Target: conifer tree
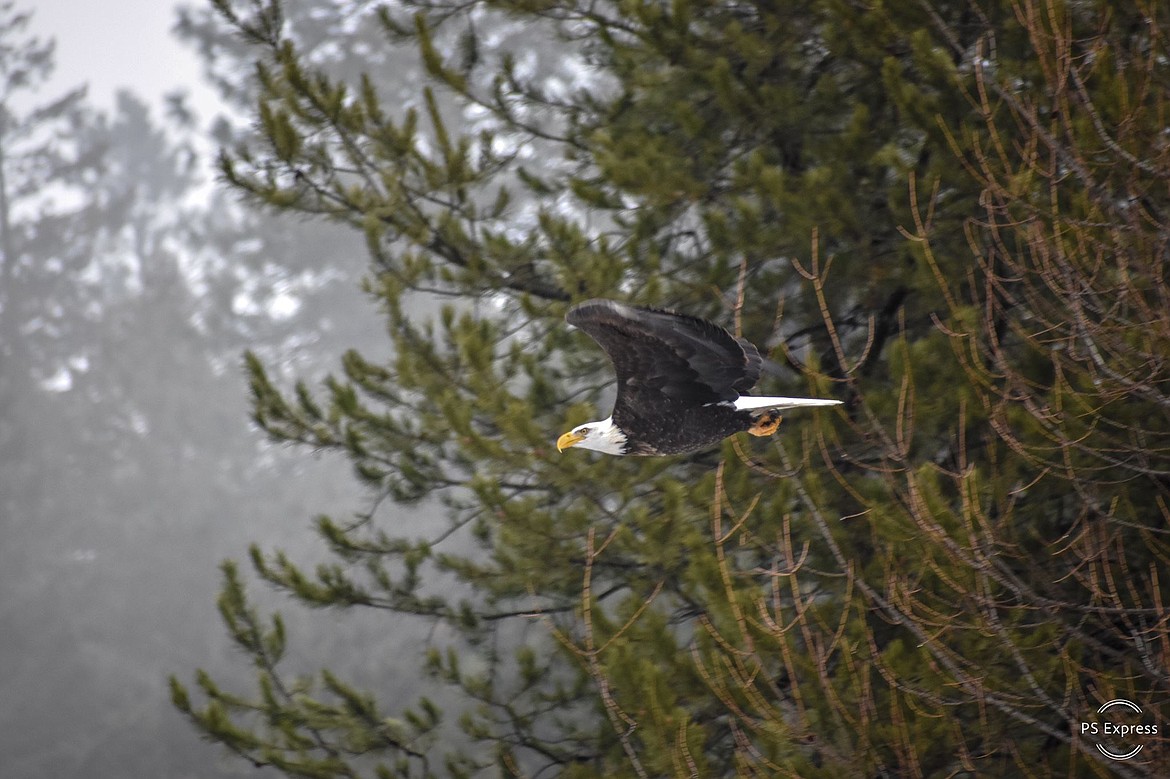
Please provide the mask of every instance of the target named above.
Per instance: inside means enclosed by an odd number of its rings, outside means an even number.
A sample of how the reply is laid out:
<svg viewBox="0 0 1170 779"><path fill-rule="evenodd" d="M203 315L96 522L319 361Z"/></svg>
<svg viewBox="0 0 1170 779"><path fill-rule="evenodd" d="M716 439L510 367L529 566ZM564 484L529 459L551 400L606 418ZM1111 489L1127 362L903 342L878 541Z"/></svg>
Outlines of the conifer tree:
<svg viewBox="0 0 1170 779"><path fill-rule="evenodd" d="M26 413L23 407L41 381L52 381L67 359L57 348L67 310L84 304L77 288L62 289L61 276L78 273L89 261L88 242L79 235L112 204L87 200L79 207L73 201L79 190L100 173L104 147L83 130L94 122L84 103L84 90L75 90L45 101L35 100L39 87L49 78L53 68L53 45L28 33L31 13L17 9L14 2L0 3L0 44L5 52L0 64L0 335L0 445L9 456L28 446L15 422ZM71 136L72 144L61 141L62 136Z"/></svg>
<svg viewBox="0 0 1170 779"><path fill-rule="evenodd" d="M226 22L256 47L261 142L223 155L224 178L261 205L350 224L365 234L372 259L366 289L384 312L394 357L376 361L350 351L324 387L279 388L258 358L248 360L256 423L277 440L344 453L378 501L355 520L319 517L316 528L334 559L311 570L279 551L251 550L252 569L268 584L309 606L370 609L439 626L425 669L462 695L447 716L428 698L406 707L328 672L297 673L280 616L261 617L237 564L226 562L220 608L231 635L257 667L256 690L236 693L199 674L197 694L173 680L173 699L203 733L252 761L297 776L563 775L568 776L1157 776L1166 774L1166 531L1170 329L1165 322L1170 149L1165 140L1168 11L1154 5L1068 4L1052 0L865 5L845 3L426 3L383 10L387 46L415 45L431 79L411 106L386 103L372 73L352 82L308 66L278 5L215 2ZM600 351L560 322L568 303L595 295L675 307L729 324L793 369L776 391L840 396L846 410L786 421L774 442L736 441L690 458L644 459L557 455L550 441L604 406L609 375ZM1134 702L1150 728L1139 759L1111 762L1077 726L1116 697ZM592 76L566 83L513 47L489 51L482 41L514 20L560 40L558 67ZM448 508L449 527L430 534L411 526L412 507L437 499ZM441 94L476 121L466 133ZM419 304L448 300L432 317Z"/></svg>

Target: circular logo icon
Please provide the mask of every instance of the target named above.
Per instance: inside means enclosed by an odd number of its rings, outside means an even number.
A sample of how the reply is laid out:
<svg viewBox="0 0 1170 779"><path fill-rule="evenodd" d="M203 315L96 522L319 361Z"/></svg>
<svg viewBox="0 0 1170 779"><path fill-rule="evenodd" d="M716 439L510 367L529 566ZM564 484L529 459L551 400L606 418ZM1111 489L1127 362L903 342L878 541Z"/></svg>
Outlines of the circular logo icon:
<svg viewBox="0 0 1170 779"><path fill-rule="evenodd" d="M1085 721L1080 723L1080 733L1084 736L1094 739L1096 748L1102 754L1110 759L1122 761L1136 757L1143 749L1142 736L1158 736L1158 725L1141 723L1142 709L1132 701L1119 698L1106 702L1097 710L1098 718L1094 721Z"/></svg>

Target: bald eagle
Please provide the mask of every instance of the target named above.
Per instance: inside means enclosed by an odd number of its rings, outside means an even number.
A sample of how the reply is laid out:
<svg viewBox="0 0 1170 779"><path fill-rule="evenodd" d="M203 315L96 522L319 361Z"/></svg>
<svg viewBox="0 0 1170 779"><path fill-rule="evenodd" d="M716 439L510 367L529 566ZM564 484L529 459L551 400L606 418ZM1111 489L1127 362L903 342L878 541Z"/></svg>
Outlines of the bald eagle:
<svg viewBox="0 0 1170 779"><path fill-rule="evenodd" d="M778 428L782 409L838 405L838 400L754 396L746 395L759 378L764 361L754 345L705 320L665 310L634 307L596 298L570 308L565 321L585 331L608 353L617 373L617 393L614 408L608 419L582 424L557 439L558 452L574 446L614 455L673 455L693 452L711 446L733 434L745 431L758 436L772 435Z"/></svg>

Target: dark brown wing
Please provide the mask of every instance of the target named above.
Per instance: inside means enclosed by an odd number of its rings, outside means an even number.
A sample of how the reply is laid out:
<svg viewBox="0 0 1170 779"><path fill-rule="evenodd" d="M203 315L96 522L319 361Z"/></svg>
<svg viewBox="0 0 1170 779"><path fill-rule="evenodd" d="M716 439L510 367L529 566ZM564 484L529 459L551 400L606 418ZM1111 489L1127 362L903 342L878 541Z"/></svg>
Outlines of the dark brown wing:
<svg viewBox="0 0 1170 779"><path fill-rule="evenodd" d="M573 307L566 316L566 321L583 330L596 340L611 358L617 375L618 388L614 417L619 426L622 414L646 414L669 408L691 407L724 401L733 401L753 386L759 378L762 360L755 347L744 339L737 339L721 327L702 319L663 310L632 307L606 300L590 300Z"/></svg>

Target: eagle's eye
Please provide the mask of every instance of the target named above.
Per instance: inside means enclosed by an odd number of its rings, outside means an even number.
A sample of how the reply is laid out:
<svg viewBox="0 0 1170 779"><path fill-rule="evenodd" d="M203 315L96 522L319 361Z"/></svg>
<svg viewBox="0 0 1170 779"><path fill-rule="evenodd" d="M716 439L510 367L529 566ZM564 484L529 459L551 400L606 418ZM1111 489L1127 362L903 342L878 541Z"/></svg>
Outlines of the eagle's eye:
<svg viewBox="0 0 1170 779"><path fill-rule="evenodd" d="M588 435L590 432L590 428L586 427L582 427L578 432L582 435Z"/></svg>

